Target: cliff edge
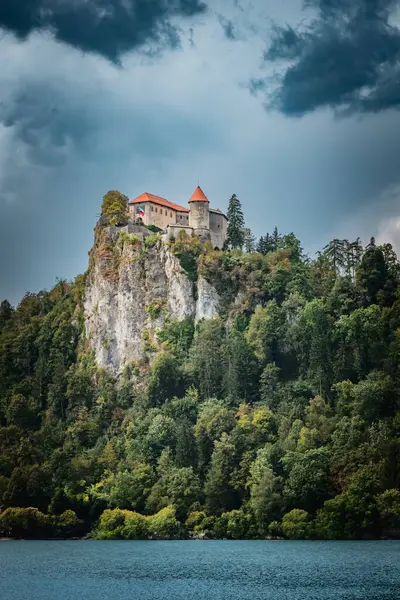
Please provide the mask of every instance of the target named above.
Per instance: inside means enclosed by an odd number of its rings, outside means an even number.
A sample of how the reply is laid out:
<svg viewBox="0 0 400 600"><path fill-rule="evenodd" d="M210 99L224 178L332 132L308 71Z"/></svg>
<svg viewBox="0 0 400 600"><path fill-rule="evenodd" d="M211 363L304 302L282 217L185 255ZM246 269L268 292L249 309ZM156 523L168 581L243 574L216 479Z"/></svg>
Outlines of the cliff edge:
<svg viewBox="0 0 400 600"><path fill-rule="evenodd" d="M193 276L185 270L167 242L163 242L160 236L152 233L146 228L129 224L124 227L106 227L98 225L95 230L95 240L90 256L84 306L86 334L99 367L106 368L115 375L120 374L126 365L145 360L150 362L159 349L157 334L165 325L167 321L192 318L196 321L217 316L219 297L214 287L203 278Z"/></svg>

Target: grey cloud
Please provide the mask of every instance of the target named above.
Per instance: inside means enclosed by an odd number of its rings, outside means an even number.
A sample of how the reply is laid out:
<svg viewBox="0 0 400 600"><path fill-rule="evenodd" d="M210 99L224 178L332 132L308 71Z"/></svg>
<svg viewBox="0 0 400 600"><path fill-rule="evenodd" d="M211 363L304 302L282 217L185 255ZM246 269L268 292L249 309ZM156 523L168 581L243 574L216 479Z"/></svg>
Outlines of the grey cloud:
<svg viewBox="0 0 400 600"><path fill-rule="evenodd" d="M234 25L233 21L220 14L219 16L218 14L218 20L222 28L227 39L234 41L238 39L238 36L235 25Z"/></svg>
<svg viewBox="0 0 400 600"><path fill-rule="evenodd" d="M355 112L375 112L400 106L400 29L392 23L395 11L400 5L399 0L309 0L303 5L316 11L316 16L306 23L294 28L286 26L276 26L272 33L272 41L264 56L266 63L276 63L281 60L287 61L280 76L278 87L271 94L268 78L249 83L251 89L266 93L266 107L277 109L288 116L300 116L322 107L331 107L339 114L351 114Z"/></svg>
<svg viewBox="0 0 400 600"><path fill-rule="evenodd" d="M177 16L189 17L205 11L206 5L200 0L1 0L0 5L0 27L15 34L19 39L24 39L34 31L50 31L60 41L84 51L99 54L115 62L126 52L149 43L154 48L175 47L179 45L179 35L177 29L170 20Z"/></svg>

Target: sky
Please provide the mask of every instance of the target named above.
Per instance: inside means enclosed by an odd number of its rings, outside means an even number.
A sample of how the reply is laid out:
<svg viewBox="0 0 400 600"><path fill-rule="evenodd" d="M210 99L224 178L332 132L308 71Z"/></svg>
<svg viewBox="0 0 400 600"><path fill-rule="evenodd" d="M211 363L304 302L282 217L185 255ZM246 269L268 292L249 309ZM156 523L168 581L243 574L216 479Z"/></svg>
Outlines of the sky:
<svg viewBox="0 0 400 600"><path fill-rule="evenodd" d="M58 278L71 279L85 270L103 195L114 188L133 198L146 191L185 205L199 183L213 206L226 210L233 192L241 199L247 226L259 237L276 226L284 233L295 232L310 257L334 237L391 242L400 253L400 0L186 0L1 0L0 15L0 296L18 304L23 294L51 288Z"/></svg>

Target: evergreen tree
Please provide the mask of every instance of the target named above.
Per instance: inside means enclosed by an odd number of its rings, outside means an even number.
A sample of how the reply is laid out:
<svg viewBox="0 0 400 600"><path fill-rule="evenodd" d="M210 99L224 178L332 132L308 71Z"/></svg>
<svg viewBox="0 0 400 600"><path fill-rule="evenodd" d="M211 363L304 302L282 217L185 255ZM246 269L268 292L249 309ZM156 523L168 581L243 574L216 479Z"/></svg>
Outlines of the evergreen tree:
<svg viewBox="0 0 400 600"><path fill-rule="evenodd" d="M228 219L228 227L227 231L228 245L230 249L242 249L245 241L245 226L244 217L240 201L234 193L229 202L227 215Z"/></svg>
<svg viewBox="0 0 400 600"><path fill-rule="evenodd" d="M329 261L334 271L338 274L342 271L341 270L346 268L346 241L344 240L334 239L327 245L323 248L323 253Z"/></svg>
<svg viewBox="0 0 400 600"><path fill-rule="evenodd" d="M280 244L282 240L282 236L279 234L277 226L275 226L271 237L273 251L276 251L280 248Z"/></svg>
<svg viewBox="0 0 400 600"><path fill-rule="evenodd" d="M255 237L250 228L245 228L244 231L244 248L247 253L251 253L255 251L256 243L255 244L256 240Z"/></svg>

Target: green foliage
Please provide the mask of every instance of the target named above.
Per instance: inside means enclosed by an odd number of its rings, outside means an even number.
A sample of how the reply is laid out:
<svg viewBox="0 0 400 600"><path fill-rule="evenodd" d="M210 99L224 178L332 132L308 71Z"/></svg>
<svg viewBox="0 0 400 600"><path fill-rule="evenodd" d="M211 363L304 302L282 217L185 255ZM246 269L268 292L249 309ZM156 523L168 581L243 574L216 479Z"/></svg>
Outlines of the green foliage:
<svg viewBox="0 0 400 600"><path fill-rule="evenodd" d="M285 514L282 520L282 531L285 537L296 540L301 539L306 539L310 534L310 525L308 519L308 514L306 511L298 509L294 509L289 512Z"/></svg>
<svg viewBox="0 0 400 600"><path fill-rule="evenodd" d="M215 287L220 297L219 317L194 323L192 317L176 322L168 315L165 298L149 299L146 311L155 324L164 323L161 331L142 330L142 359L127 365L118 381L97 366L84 331L85 276L70 283L59 281L51 291L26 295L15 309L4 300L0 307L0 534L21 537L76 537L92 529L95 538L132 539L191 537L241 539L259 537L350 539L400 535L400 306L399 265L390 245L378 246L373 243L363 252L359 241L333 240L315 260L306 259L294 234L282 234L276 229L259 240L256 253L249 232L245 232L245 250L215 251L195 237L182 235L168 244L195 283L200 274ZM116 241L105 227L97 226L90 270L96 261L108 282L117 282L119 263L130 255L141 258L151 246L156 254L159 235L147 236L143 246L135 237L122 232Z"/></svg>
<svg viewBox="0 0 400 600"><path fill-rule="evenodd" d="M190 280L195 282L197 279L198 264L197 266L198 259L204 252L207 246L201 242L196 236L188 236L185 231L180 230L177 237L170 240L169 244L172 251L179 261L181 266L187 274Z"/></svg>
<svg viewBox="0 0 400 600"><path fill-rule="evenodd" d="M158 355L153 364L148 377L148 394L149 400L152 405L159 405L176 395L182 394L183 388L182 374L177 360L171 353L165 352Z"/></svg>
<svg viewBox="0 0 400 600"><path fill-rule="evenodd" d="M149 532L151 536L157 538L174 537L179 534L180 525L175 516L175 509L171 506L166 506L157 513L149 517Z"/></svg>
<svg viewBox="0 0 400 600"><path fill-rule="evenodd" d="M35 508L29 507L27 508L8 508L0 513L0 536L16 538L30 538L59 537L66 538L78 535L82 535L83 530L83 523L72 510L67 510L59 516L44 514Z"/></svg>
<svg viewBox="0 0 400 600"><path fill-rule="evenodd" d="M147 516L131 511L116 509L112 510L108 509L101 514L99 522L93 536L98 539L147 539L148 537L157 538L164 538L175 537L179 532L180 526L175 517L175 512L172 506L167 506L155 514Z"/></svg>
<svg viewBox="0 0 400 600"><path fill-rule="evenodd" d="M102 216L108 218L110 224L113 225L125 224L128 217L128 204L129 200L128 197L115 190L113 190L106 193L103 200L101 211Z"/></svg>
<svg viewBox="0 0 400 600"><path fill-rule="evenodd" d="M125 231L121 231L118 238L118 242L121 247L125 244L130 244L131 246L135 246L139 244L140 244L140 237L134 234L129 234L129 233Z"/></svg>
<svg viewBox="0 0 400 600"><path fill-rule="evenodd" d="M144 241L144 246L146 250L150 249L156 246L156 245L161 239L161 235L158 233L154 233L156 234L152 234L145 236Z"/></svg>
<svg viewBox="0 0 400 600"><path fill-rule="evenodd" d="M246 236L244 218L240 201L234 193L229 202L227 214L228 220L227 239L229 248L234 249L242 249L245 241Z"/></svg>
<svg viewBox="0 0 400 600"><path fill-rule="evenodd" d="M164 309L166 305L166 299L162 298L157 298L145 307L146 312L147 312L152 320L156 320Z"/></svg>
<svg viewBox="0 0 400 600"><path fill-rule="evenodd" d="M30 537L50 537L52 532L52 517L44 514L35 508L30 507L28 508L7 508L4 512L0 513L0 536L17 538Z"/></svg>
<svg viewBox="0 0 400 600"><path fill-rule="evenodd" d="M163 230L154 225L150 224L145 226L146 228L154 233L161 233L162 231Z"/></svg>

